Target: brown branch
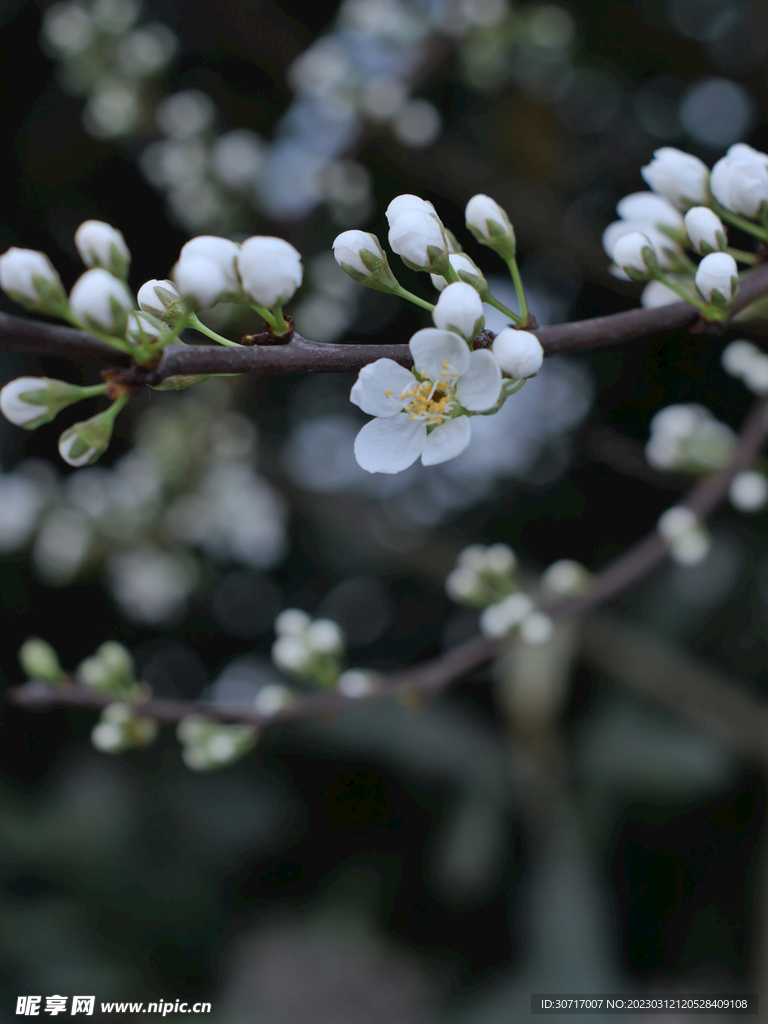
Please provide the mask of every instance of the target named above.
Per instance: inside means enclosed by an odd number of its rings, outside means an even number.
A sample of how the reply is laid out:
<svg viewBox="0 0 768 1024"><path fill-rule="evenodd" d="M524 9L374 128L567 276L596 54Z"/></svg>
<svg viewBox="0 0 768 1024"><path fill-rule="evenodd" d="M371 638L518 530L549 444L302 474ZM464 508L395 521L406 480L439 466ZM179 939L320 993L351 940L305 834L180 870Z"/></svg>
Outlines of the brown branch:
<svg viewBox="0 0 768 1024"><path fill-rule="evenodd" d="M259 713L252 706L157 700L149 700L139 706L144 713L166 723L175 722L190 714L204 714L221 721L239 721L259 727L291 721L330 715L366 703L401 694L433 695L485 664L497 654L503 642L492 638L478 637L426 663L384 678L373 692L362 698L349 698L335 692L310 696L270 716ZM665 559L668 547L655 530L596 574L588 592L578 597L550 602L540 609L556 621L584 614L628 589L647 575ZM728 466L699 482L680 503L693 510L701 520L705 519L725 497L733 477L752 462L768 433L768 397L757 401L746 420ZM31 710L45 710L57 706L102 708L116 699L76 684L53 687L33 681L6 691L6 698L13 703Z"/></svg>
<svg viewBox="0 0 768 1024"><path fill-rule="evenodd" d="M294 334L291 341L283 345L246 346L241 348L202 345L170 346L164 350L158 369L150 371L136 368L136 382L157 383L164 378L177 375L227 373L271 373L355 372L377 358L388 357L409 368L413 364L407 344L398 345L318 343ZM634 309L613 315L540 328L535 331L547 355L576 352L638 340L658 333L702 326L694 307L681 302L658 309ZM71 328L0 314L0 349L125 366L130 362L128 356L94 339L86 333ZM768 292L768 265L763 265L743 279L733 309L734 314ZM720 331L722 326L712 325L706 329ZM492 338L489 331L484 344Z"/></svg>

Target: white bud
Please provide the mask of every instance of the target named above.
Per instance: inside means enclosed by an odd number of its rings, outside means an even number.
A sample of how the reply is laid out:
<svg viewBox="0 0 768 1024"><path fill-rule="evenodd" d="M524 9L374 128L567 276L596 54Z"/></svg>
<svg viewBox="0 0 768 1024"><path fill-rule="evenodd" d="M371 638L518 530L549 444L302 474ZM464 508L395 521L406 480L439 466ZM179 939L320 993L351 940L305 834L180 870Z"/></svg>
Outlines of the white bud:
<svg viewBox="0 0 768 1024"><path fill-rule="evenodd" d="M10 247L0 258L0 287L11 297L22 304L43 311L56 312L56 307L66 301L59 276L47 256L43 252L15 247Z"/></svg>
<svg viewBox="0 0 768 1024"><path fill-rule="evenodd" d="M651 163L641 169L641 175L653 191L669 199L676 206L685 210L688 206L704 204L708 197L707 190L708 168L699 158L671 147L663 147L655 151Z"/></svg>
<svg viewBox="0 0 768 1024"><path fill-rule="evenodd" d="M701 261L696 272L694 280L698 291L707 302L716 301L715 291L725 300L729 301L734 295L737 288L738 274L737 264L733 257L726 253L716 252L705 256Z"/></svg>
<svg viewBox="0 0 768 1024"><path fill-rule="evenodd" d="M403 210L392 220L388 238L392 250L399 255L410 265L418 269L431 270L437 256L447 253L447 243L441 223L428 205L424 204L424 208L412 208Z"/></svg>
<svg viewBox="0 0 768 1024"><path fill-rule="evenodd" d="M524 643L530 646L539 646L548 642L552 635L554 628L554 624L548 616L541 612L533 612L524 619L520 627L520 636Z"/></svg>
<svg viewBox="0 0 768 1024"><path fill-rule="evenodd" d="M515 379L521 379L530 377L536 374L542 366L544 354L541 344L536 336L530 332L511 328L504 328L496 337L492 345L492 351L500 366L503 373Z"/></svg>
<svg viewBox="0 0 768 1024"><path fill-rule="evenodd" d="M279 684L267 684L258 690L253 702L255 710L262 714L269 716L273 715L289 706L292 701L292 693L288 688Z"/></svg>
<svg viewBox="0 0 768 1024"><path fill-rule="evenodd" d="M311 621L309 616L304 612L298 609L286 609L277 616L274 625L275 632L279 635L290 635L297 634L305 630L309 625Z"/></svg>
<svg viewBox="0 0 768 1024"><path fill-rule="evenodd" d="M495 246L498 241L504 238L515 240L512 226L506 213L495 200L485 194L477 194L470 199L465 209L465 217L466 225L479 241Z"/></svg>
<svg viewBox="0 0 768 1024"><path fill-rule="evenodd" d="M678 231L683 229L683 219L679 211L666 199L652 192L635 192L624 197L617 203L616 210L620 218L625 221L630 221L638 225L663 226Z"/></svg>
<svg viewBox="0 0 768 1024"><path fill-rule="evenodd" d="M219 265L203 257L189 257L178 262L174 268L173 273L179 294L198 308L206 308L217 304L226 290L227 284L225 276Z"/></svg>
<svg viewBox="0 0 768 1024"><path fill-rule="evenodd" d="M402 213L406 211L415 210L424 211L431 215L436 217L436 212L432 204L424 200L417 196L409 194L404 194L394 198L388 206L385 214L390 228L397 217Z"/></svg>
<svg viewBox="0 0 768 1024"><path fill-rule="evenodd" d="M447 286L440 295L432 315L435 325L439 328L456 332L468 341L473 340L482 329L484 321L482 300L476 289L465 282L456 282Z"/></svg>
<svg viewBox="0 0 768 1024"><path fill-rule="evenodd" d="M653 280L646 285L641 295L640 299L642 307L650 309L658 308L683 301L681 297L665 284L661 281Z"/></svg>
<svg viewBox="0 0 768 1024"><path fill-rule="evenodd" d="M729 499L734 507L743 512L754 512L764 507L768 501L768 481L764 474L753 471L745 471L736 475L731 483L729 490Z"/></svg>
<svg viewBox="0 0 768 1024"><path fill-rule="evenodd" d="M126 333L127 337L137 344L146 343L150 344L156 341L166 332L162 330L145 315L138 312L132 312L128 314Z"/></svg>
<svg viewBox="0 0 768 1024"><path fill-rule="evenodd" d="M666 269L675 269L679 262L682 255L682 250L676 241L650 223L632 222L621 220L608 224L602 235L602 244L608 256L615 260L615 252L618 242L622 239L637 233L642 234L650 245L660 265ZM618 266L613 272L616 276L626 280L628 276Z"/></svg>
<svg viewBox="0 0 768 1024"><path fill-rule="evenodd" d="M281 670L289 672L300 672L308 662L311 656L302 640L296 635L283 634L278 637L272 647L271 653L273 661Z"/></svg>
<svg viewBox="0 0 768 1024"><path fill-rule="evenodd" d="M223 276L224 284L223 292L234 295L239 294L241 289L236 267L240 247L234 242L229 239L217 236L198 236L193 238L182 247L178 262L183 264L186 260L194 258L203 258L216 265L220 270Z"/></svg>
<svg viewBox="0 0 768 1024"><path fill-rule="evenodd" d="M692 207L685 215L685 227L694 250L699 254L703 254L724 249L727 243L725 229L719 217L708 207Z"/></svg>
<svg viewBox="0 0 768 1024"><path fill-rule="evenodd" d="M655 249L647 235L636 230L619 238L614 247L612 257L615 263L631 277L647 277L656 255ZM647 250L651 250L650 265L646 260L648 256Z"/></svg>
<svg viewBox="0 0 768 1024"><path fill-rule="evenodd" d="M54 683L62 681L65 675L59 661L57 653L53 647L45 641L37 637L31 637L23 643L18 653L20 665L30 679L38 679Z"/></svg>
<svg viewBox="0 0 768 1024"><path fill-rule="evenodd" d="M271 309L290 300L302 282L303 272L300 253L284 239L270 236L253 236L243 243L237 261L244 291L259 305Z"/></svg>
<svg viewBox="0 0 768 1024"><path fill-rule="evenodd" d="M334 621L327 619L317 619L309 625L307 632L307 642L310 648L318 653L329 654L336 654L344 649L344 635L342 630Z"/></svg>
<svg viewBox="0 0 768 1024"><path fill-rule="evenodd" d="M337 682L337 689L343 696L354 699L358 699L373 693L376 689L376 681L372 674L358 669L351 669L342 673Z"/></svg>
<svg viewBox="0 0 768 1024"><path fill-rule="evenodd" d="M96 749L103 753L120 753L127 749L129 745L126 740L123 728L116 724L105 721L101 721L91 731L91 742Z"/></svg>
<svg viewBox="0 0 768 1024"><path fill-rule="evenodd" d="M118 337L125 334L127 313L134 308L133 300L125 285L108 271L102 268L94 268L86 271L76 282L70 294L69 301L71 310L80 321L106 331Z"/></svg>
<svg viewBox="0 0 768 1024"><path fill-rule="evenodd" d="M722 157L713 167L710 178L710 186L712 194L720 205L733 212L754 219L758 214L762 205L768 202L768 169L764 163L742 153Z"/></svg>
<svg viewBox="0 0 768 1024"><path fill-rule="evenodd" d="M760 354L760 350L751 342L746 339L739 339L732 342L724 348L721 354L721 365L728 374L735 377L741 377L748 369L753 360Z"/></svg>
<svg viewBox="0 0 768 1024"><path fill-rule="evenodd" d="M0 411L13 424L21 426L40 417L47 410L44 405L25 401L23 396L35 392L47 390L47 378L23 377L14 380L5 385L0 392Z"/></svg>
<svg viewBox="0 0 768 1024"><path fill-rule="evenodd" d="M685 534L699 529L699 523L695 514L688 508L684 506L673 506L665 511L660 517L657 524L658 531L667 542L675 541Z"/></svg>
<svg viewBox="0 0 768 1024"><path fill-rule="evenodd" d="M768 167L768 154L757 150L745 143L735 143L728 148L726 155L728 157L736 157L748 159L761 165Z"/></svg>
<svg viewBox="0 0 768 1024"><path fill-rule="evenodd" d="M711 418L711 414L705 407L693 403L689 404L676 404L665 407L656 413L650 421L650 429L652 433L661 433L672 439L679 440L690 436L699 425L705 420Z"/></svg>
<svg viewBox="0 0 768 1024"><path fill-rule="evenodd" d="M486 563L486 550L484 546L479 544L473 544L463 549L460 553L457 559L457 564L462 567L478 572L483 571Z"/></svg>
<svg viewBox="0 0 768 1024"><path fill-rule="evenodd" d="M481 615L479 623L481 632L485 635L497 638L503 637L513 628L521 623L532 611L533 604L528 595L521 593L515 593L495 604L488 606Z"/></svg>
<svg viewBox="0 0 768 1024"><path fill-rule="evenodd" d="M591 581L591 575L585 567L576 561L568 559L562 559L555 562L545 570L540 579L540 585L543 592L553 596L572 596L582 593L588 589Z"/></svg>
<svg viewBox="0 0 768 1024"><path fill-rule="evenodd" d="M457 274L461 271L471 276L479 281L483 280L483 275L471 259L465 253L453 253L449 255L450 265ZM440 292L444 291L448 284L447 280L442 275L434 274L430 274L431 280L435 288Z"/></svg>
<svg viewBox="0 0 768 1024"><path fill-rule="evenodd" d="M494 544L489 547L486 552L485 562L487 569L494 573L502 575L511 574L516 567L517 561L515 554L510 547L504 544Z"/></svg>
<svg viewBox="0 0 768 1024"><path fill-rule="evenodd" d="M96 220L87 220L80 225L75 233L74 241L81 258L87 267L101 267L121 278L126 278L130 259L130 253L121 232L107 223Z"/></svg>
<svg viewBox="0 0 768 1024"><path fill-rule="evenodd" d="M699 528L685 533L670 543L670 553L673 560L683 565L690 566L703 561L706 557L711 547L711 540L709 534L703 529Z"/></svg>
<svg viewBox="0 0 768 1024"><path fill-rule="evenodd" d="M479 581L475 572L471 569L460 566L451 571L446 579L445 584L446 590L449 596L458 602L464 601L473 597L478 587Z"/></svg>
<svg viewBox="0 0 768 1024"><path fill-rule="evenodd" d="M334 257L340 266L348 265L365 277L370 277L373 272L362 259L362 252L368 253L375 259L385 259L385 255L375 235L361 230L354 229L345 231L338 235L333 243Z"/></svg>
<svg viewBox="0 0 768 1024"><path fill-rule="evenodd" d="M144 283L139 290L137 298L141 309L154 315L163 320L175 320L181 312L183 305L183 301L176 288L171 280L163 280L153 279Z"/></svg>
<svg viewBox="0 0 768 1024"><path fill-rule="evenodd" d="M746 386L755 393L759 395L763 395L768 394L768 355L762 352L758 352L741 375Z"/></svg>

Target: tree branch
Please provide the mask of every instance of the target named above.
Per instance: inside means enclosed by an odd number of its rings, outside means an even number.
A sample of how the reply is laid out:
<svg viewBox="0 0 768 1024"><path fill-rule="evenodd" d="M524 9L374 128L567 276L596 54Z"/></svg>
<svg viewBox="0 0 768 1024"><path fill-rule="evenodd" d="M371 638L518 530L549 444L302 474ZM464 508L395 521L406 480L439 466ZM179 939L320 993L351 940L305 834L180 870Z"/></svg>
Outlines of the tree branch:
<svg viewBox="0 0 768 1024"><path fill-rule="evenodd" d="M477 637L428 662L381 679L378 687L365 697L350 698L336 692L314 694L272 715L265 715L246 705L224 705L192 701L149 700L137 706L143 713L162 722L173 723L190 714L202 714L224 722L238 721L258 727L330 715L366 703L401 694L433 695L477 669L497 655L504 641L483 637ZM581 596L549 602L540 609L556 621L587 613L637 583L665 559L668 550L659 532L655 530L595 575L590 590ZM691 508L703 521L725 497L733 477L750 464L764 442L768 428L768 397L757 401L746 419L728 466L699 482L679 504ZM33 681L6 691L6 698L12 703L31 710L46 710L58 706L73 706L100 709L117 699L74 683L55 687Z"/></svg>
<svg viewBox="0 0 768 1024"><path fill-rule="evenodd" d="M407 367L413 364L407 344L395 345L318 343L295 334L287 344L245 346L241 348L202 345L170 346L164 351L159 366L153 370L135 369L136 381L155 384L168 377L178 375L226 373L271 373L356 372L375 359L388 357ZM653 334L691 327L721 331L722 325L701 325L697 309L681 302L657 309L637 308L613 315L540 328L535 331L547 356L581 351L634 341ZM75 329L0 313L0 350L27 352L42 355L128 366L131 362L128 356ZM733 314L768 293L768 265L762 265L742 280L739 293L733 307ZM479 344L487 346L494 337L488 331Z"/></svg>

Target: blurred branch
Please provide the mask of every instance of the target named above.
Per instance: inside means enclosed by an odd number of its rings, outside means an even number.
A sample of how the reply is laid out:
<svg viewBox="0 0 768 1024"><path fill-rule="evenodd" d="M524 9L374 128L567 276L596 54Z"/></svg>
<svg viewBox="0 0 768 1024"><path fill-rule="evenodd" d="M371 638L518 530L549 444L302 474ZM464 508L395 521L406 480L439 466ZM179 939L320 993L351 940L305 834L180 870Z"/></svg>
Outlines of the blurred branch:
<svg viewBox="0 0 768 1024"><path fill-rule="evenodd" d="M149 700L139 706L142 712L163 722L175 722L189 714L204 714L222 721L238 721L262 727L283 722L332 715L360 704L398 695L433 695L482 666L499 652L503 641L484 637L477 637L428 662L382 679L378 687L365 697L351 698L332 692L309 696L272 715L260 714L252 706L212 704L192 701ZM561 620L588 612L633 586L660 564L666 558L667 548L659 533L655 530L595 575L590 589L583 595L551 602L540 609L554 620ZM699 482L680 503L694 511L701 520L705 519L725 497L733 477L750 464L762 445L768 430L768 397L757 401L746 419L737 445L728 466ZM19 687L10 688L6 694L10 702L29 709L44 710L57 706L101 708L117 699L74 683L53 687L33 680ZM687 690L680 703L684 705L688 699Z"/></svg>
<svg viewBox="0 0 768 1024"><path fill-rule="evenodd" d="M408 345L348 344L318 343L295 334L286 344L257 345L235 348L202 345L170 346L164 350L159 365L154 369L135 368L136 383L158 383L165 378L177 375L226 373L272 373L354 372L378 358L388 357L409 368L413 363ZM535 331L547 355L577 352L641 339L654 334L684 329L722 331L722 325L704 325L699 319L698 311L686 303L681 302L655 309L636 308L614 315L540 328ZM78 360L87 360L126 366L130 364L129 357L112 349L83 332L70 328L0 313L0 350L19 351ZM733 309L734 314L768 292L768 268L766 264L743 279ZM479 345L487 347L493 339L493 332L484 332Z"/></svg>

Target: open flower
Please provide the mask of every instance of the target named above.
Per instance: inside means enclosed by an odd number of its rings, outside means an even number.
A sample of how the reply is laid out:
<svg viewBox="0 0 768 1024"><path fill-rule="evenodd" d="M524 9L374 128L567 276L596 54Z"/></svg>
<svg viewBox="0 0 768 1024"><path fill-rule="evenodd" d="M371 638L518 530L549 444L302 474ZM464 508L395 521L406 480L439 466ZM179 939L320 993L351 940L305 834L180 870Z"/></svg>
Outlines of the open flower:
<svg viewBox="0 0 768 1024"><path fill-rule="evenodd" d="M469 445L470 422L466 412L488 410L496 404L501 390L501 373L496 359L489 350L470 351L464 341L454 332L427 327L417 332L409 342L417 376L390 359L380 359L362 368L351 393L351 401L375 419L364 426L356 438L354 450L357 463L368 472L397 473L409 467L420 455L423 465L433 465L458 456Z"/></svg>

